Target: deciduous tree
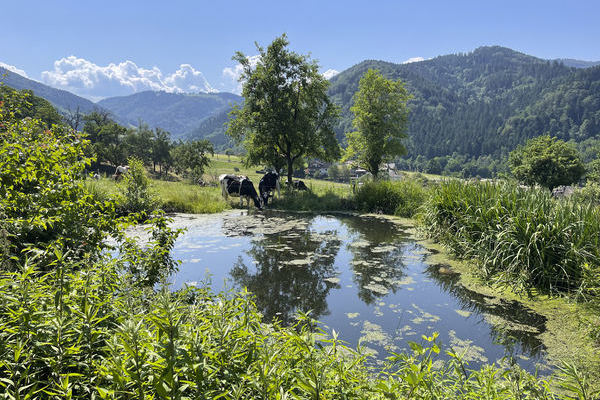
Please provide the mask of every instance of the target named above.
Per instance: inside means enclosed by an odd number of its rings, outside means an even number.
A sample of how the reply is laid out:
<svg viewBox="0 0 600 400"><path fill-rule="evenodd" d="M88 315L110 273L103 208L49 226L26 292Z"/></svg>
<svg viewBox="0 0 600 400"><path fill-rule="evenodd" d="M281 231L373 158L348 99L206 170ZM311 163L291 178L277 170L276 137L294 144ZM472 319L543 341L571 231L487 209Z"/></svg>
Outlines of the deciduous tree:
<svg viewBox="0 0 600 400"><path fill-rule="evenodd" d="M528 185L538 184L551 190L560 185L568 185L577 181L582 177L585 172L584 166L576 149L570 144L552 137L547 135L530 139L524 146L520 146L509 154L509 165L514 176L519 180Z"/></svg>
<svg viewBox="0 0 600 400"><path fill-rule="evenodd" d="M285 34L273 41L266 50L257 45L259 56L255 66L241 51L232 58L239 62L243 69L242 75L244 104L232 110L227 133L239 142L243 142L247 151L246 160L249 164L268 163L278 171L287 166L288 184L292 179L295 161L305 157L314 157L326 160L333 160L339 157L339 146L333 130L333 126L338 116L338 109L329 98L327 94L329 83L319 72L319 65L307 56L298 54L288 49L289 42Z"/></svg>
<svg viewBox="0 0 600 400"><path fill-rule="evenodd" d="M387 160L405 153L406 149L402 142L406 135L408 116L407 102L411 97L400 80L396 81L386 79L377 70L369 69L359 81L359 89L354 96L354 105L351 109L355 116L352 126L357 130L346 134L348 146L345 152L345 159L357 160L359 164L377 178L379 171L380 164Z"/></svg>

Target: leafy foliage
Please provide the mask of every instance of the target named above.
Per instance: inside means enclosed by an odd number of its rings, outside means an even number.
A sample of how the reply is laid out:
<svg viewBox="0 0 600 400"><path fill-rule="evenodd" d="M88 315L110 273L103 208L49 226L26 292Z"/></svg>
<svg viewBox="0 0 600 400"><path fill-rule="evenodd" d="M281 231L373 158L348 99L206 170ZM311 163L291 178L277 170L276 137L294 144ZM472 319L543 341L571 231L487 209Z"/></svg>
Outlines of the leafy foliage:
<svg viewBox="0 0 600 400"><path fill-rule="evenodd" d="M124 175L124 180L118 200L119 210L124 214L136 214L136 218L142 221L146 219L158 206L158 200L150 187L150 180L147 176L145 168L141 160L133 157L128 160L129 172Z"/></svg>
<svg viewBox="0 0 600 400"><path fill-rule="evenodd" d="M585 169L579 155L574 147L560 140L545 135L529 140L526 145L518 147L510 153L509 162L513 175L519 180L529 185L538 184L551 190L555 187L562 185L569 185L579 180L585 172Z"/></svg>
<svg viewBox="0 0 600 400"><path fill-rule="evenodd" d="M239 51L233 58L243 66L243 72L240 79L244 83L243 90L244 104L233 109L227 132L232 137L239 142L243 142L249 164L266 163L273 166L277 172L287 165L288 183L292 181L294 163L301 158L316 157L326 160L332 160L339 157L339 147L333 131L333 125L337 117L337 109L327 95L328 82L319 72L319 67L315 61L310 61L307 56L300 55L287 49L289 43L285 34L273 41L266 50L258 46L260 57L254 68L247 57Z"/></svg>
<svg viewBox="0 0 600 400"><path fill-rule="evenodd" d="M3 215L5 235L13 256L22 257L21 251L32 246L39 248L54 246L61 248L74 256L79 256L93 251L101 245L107 232L114 231L113 223L108 220L115 213L112 204L103 204L95 200L87 191L81 181L84 170L91 160L85 155L89 142L80 135L62 126L54 125L49 129L39 120L27 118L20 120L21 112L1 107L0 112L0 211Z"/></svg>
<svg viewBox="0 0 600 400"><path fill-rule="evenodd" d="M401 140L406 137L405 132L408 120L408 111L405 105L410 98L401 81L392 81L384 78L378 71L370 69L363 76L359 83L359 89L354 98L354 104L351 110L354 115L353 126L358 130L345 134L348 144L344 159L357 159L360 164L376 178L377 178L381 162L404 154L406 150Z"/></svg>
<svg viewBox="0 0 600 400"><path fill-rule="evenodd" d="M201 178L205 170L210 164L209 154L214 155L214 149L212 144L207 140L194 140L196 141L184 142L180 142L176 145L174 147L171 153L175 169L179 173L189 177L194 181L196 181Z"/></svg>

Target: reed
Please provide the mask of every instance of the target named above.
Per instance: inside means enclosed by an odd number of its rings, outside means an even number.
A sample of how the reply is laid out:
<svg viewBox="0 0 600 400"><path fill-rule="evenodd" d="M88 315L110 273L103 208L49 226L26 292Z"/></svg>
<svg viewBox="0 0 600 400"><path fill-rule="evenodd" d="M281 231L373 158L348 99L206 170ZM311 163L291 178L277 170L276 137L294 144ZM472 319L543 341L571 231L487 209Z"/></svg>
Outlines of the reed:
<svg viewBox="0 0 600 400"><path fill-rule="evenodd" d="M549 192L542 189L524 189L505 183L469 183L457 181L444 182L434 189L425 202L420 215L421 225L429 236L444 243L462 258L475 259L484 277L522 290L534 288L548 293L576 293L583 296L595 295L593 288L597 287L600 270L600 212L596 206L565 200L558 201L552 198ZM597 272L594 277L586 269Z"/></svg>

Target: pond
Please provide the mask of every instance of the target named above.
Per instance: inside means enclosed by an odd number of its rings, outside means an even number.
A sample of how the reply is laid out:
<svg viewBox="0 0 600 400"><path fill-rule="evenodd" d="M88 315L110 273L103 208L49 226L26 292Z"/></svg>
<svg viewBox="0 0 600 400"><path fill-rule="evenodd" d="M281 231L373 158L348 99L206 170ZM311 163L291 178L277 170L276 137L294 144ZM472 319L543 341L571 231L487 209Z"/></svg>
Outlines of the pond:
<svg viewBox="0 0 600 400"><path fill-rule="evenodd" d="M333 329L353 348L359 343L380 360L385 358L389 351L409 350L408 341L420 341L423 334L429 335L436 330L445 349L450 346L474 367L507 357L532 372L537 367L544 369L545 350L539 336L545 329L545 317L538 315L517 302L510 302L473 292L460 285L458 278L446 265L429 265L426 260L431 252L411 238L400 225L383 218L350 216L316 215L271 212L250 215L240 210L217 215L175 215L174 222L175 227L185 227L186 231L177 241L173 256L183 261L178 272L172 279L174 289L189 284L209 284L216 290L247 287L255 296L255 300L266 321L279 320L284 324L294 323L296 312L311 310L311 316L320 321L325 330Z"/></svg>

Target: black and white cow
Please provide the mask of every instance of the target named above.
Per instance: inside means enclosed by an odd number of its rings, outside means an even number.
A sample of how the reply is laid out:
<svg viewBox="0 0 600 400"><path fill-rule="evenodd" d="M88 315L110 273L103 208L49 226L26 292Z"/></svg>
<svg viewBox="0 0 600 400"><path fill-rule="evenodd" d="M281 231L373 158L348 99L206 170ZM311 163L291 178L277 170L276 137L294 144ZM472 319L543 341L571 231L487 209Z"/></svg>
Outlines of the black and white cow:
<svg viewBox="0 0 600 400"><path fill-rule="evenodd" d="M246 198L248 205L251 198L253 200L255 205L258 209L262 209L261 201L251 181L248 177L239 175L224 174L219 177L220 185L223 197L227 199L229 195L236 197L240 197L240 205L243 205L243 198Z"/></svg>
<svg viewBox="0 0 600 400"><path fill-rule="evenodd" d="M269 197L273 197L273 192L276 191L279 198L280 196L280 186L279 175L275 172L267 172L261 179L259 183L259 191L261 199L264 205L267 206Z"/></svg>
<svg viewBox="0 0 600 400"><path fill-rule="evenodd" d="M302 180L295 180L297 181L293 181L293 185L294 189L301 191L309 191L309 189Z"/></svg>
<svg viewBox="0 0 600 400"><path fill-rule="evenodd" d="M128 165L122 166L124 165L120 165L116 167L115 174L113 175L113 179L116 181L118 181L123 178L124 175L128 173L129 167Z"/></svg>

